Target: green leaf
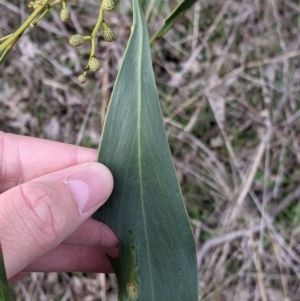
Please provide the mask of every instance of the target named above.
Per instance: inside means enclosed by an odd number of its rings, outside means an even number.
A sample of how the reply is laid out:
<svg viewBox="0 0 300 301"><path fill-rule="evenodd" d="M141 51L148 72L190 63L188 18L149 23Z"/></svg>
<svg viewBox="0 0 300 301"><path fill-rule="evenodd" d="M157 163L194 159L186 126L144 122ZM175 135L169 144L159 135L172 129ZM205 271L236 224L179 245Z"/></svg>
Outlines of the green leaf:
<svg viewBox="0 0 300 301"><path fill-rule="evenodd" d="M2 249L0 243L0 301L13 301L13 300L8 283L6 274L4 262Z"/></svg>
<svg viewBox="0 0 300 301"><path fill-rule="evenodd" d="M172 12L168 18L164 20L164 23L162 27L155 33L151 39L150 44L151 46L158 40L164 36L169 30L178 20L178 19L182 17L182 15L192 7L197 0L183 0Z"/></svg>
<svg viewBox="0 0 300 301"><path fill-rule="evenodd" d="M109 200L93 217L107 224L115 231L121 241L118 258L110 259L118 280L120 301L138 300L143 301L198 301L198 287L195 243L177 179L165 132L153 73L147 28L138 0L133 0L133 9L134 17L132 31L121 67L115 84L107 114L99 152L99 161L109 167L113 174L115 183L115 188Z"/></svg>

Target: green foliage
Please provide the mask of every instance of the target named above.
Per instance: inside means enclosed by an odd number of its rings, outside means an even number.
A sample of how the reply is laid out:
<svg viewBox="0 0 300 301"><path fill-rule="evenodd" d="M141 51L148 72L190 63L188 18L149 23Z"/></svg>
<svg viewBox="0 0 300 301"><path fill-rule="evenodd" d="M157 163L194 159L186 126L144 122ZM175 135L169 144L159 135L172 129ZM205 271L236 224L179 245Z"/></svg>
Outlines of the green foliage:
<svg viewBox="0 0 300 301"><path fill-rule="evenodd" d="M187 301L198 301L198 289L196 256L194 240L178 183L171 155L166 137L153 74L148 34L147 29L138 0L133 0L134 19L131 34L122 65L115 84L106 119L99 152L99 161L109 167L113 174L115 183L115 188L109 200L94 216L97 220L102 221L110 226L120 238L119 257L110 259L118 280L120 301L138 300L147 301L172 301L176 300Z"/></svg>
<svg viewBox="0 0 300 301"><path fill-rule="evenodd" d="M184 14L192 7L197 0L183 0L173 11L170 16L166 19L165 20L163 25L154 35L151 39L151 44L152 46L155 42L157 40L164 36L172 27L182 16Z"/></svg>
<svg viewBox="0 0 300 301"><path fill-rule="evenodd" d="M119 301L133 300L154 301L158 300L169 301L173 300L194 301L198 300L198 285L195 243L177 179L164 129L164 125L158 99L152 67L149 39L147 29L138 0L133 0L134 18L131 35L124 59L114 90L106 121L99 154L99 161L104 163L113 171L115 182L115 189L109 202L94 217L108 224L117 234L121 241L119 257L110 260L119 281ZM95 57L98 31L101 27L103 40L111 43L115 37L113 31L104 22L104 13L113 9L115 3L111 0L102 0L99 9L98 19L92 32L88 35L75 34L68 39L71 46L78 47L89 41L91 46L88 62L78 80L81 84L85 83L88 71L97 72L101 66L100 61ZM60 16L63 22L71 21L71 14L66 1L38 1L29 2L32 13L14 33L0 39L0 64L4 60L12 48L29 26L35 28L54 6L61 5ZM187 10L194 4L195 0L184 0L171 14L154 39L162 37ZM3 300L11 300L5 274L3 259L1 281ZM90 142L87 138L84 142L87 146ZM127 192L123 192L125 185Z"/></svg>

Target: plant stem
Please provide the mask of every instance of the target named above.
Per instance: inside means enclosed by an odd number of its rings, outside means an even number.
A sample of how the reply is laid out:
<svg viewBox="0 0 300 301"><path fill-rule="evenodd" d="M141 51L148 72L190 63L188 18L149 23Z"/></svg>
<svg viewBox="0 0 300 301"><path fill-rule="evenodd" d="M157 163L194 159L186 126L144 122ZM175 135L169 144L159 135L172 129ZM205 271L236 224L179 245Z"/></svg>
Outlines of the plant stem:
<svg viewBox="0 0 300 301"><path fill-rule="evenodd" d="M10 37L13 35L11 34L8 35L4 37L0 38L0 45L2 43Z"/></svg>
<svg viewBox="0 0 300 301"><path fill-rule="evenodd" d="M97 34L102 23L103 23L104 19L104 11L101 4L100 9L98 17L97 22L90 36L91 38L91 47L90 58L95 56L96 48L96 42ZM85 68L85 70L89 70L89 62L88 62Z"/></svg>
<svg viewBox="0 0 300 301"><path fill-rule="evenodd" d="M97 34L102 22L104 21L104 11L101 5L100 10L98 17L97 22L91 34L92 37L95 37Z"/></svg>
<svg viewBox="0 0 300 301"><path fill-rule="evenodd" d="M33 20L31 24L34 26L36 26L39 21L48 13L50 9L54 7L56 5L60 3L60 1L54 1L53 3L49 4L48 5L42 13L42 14L37 17L37 18Z"/></svg>
<svg viewBox="0 0 300 301"><path fill-rule="evenodd" d="M9 45L5 49L0 57L0 64L2 63L10 51L18 40L18 37Z"/></svg>
<svg viewBox="0 0 300 301"><path fill-rule="evenodd" d="M62 9L66 9L67 8L66 1L67 0L62 0L61 5L62 3Z"/></svg>
<svg viewBox="0 0 300 301"><path fill-rule="evenodd" d="M43 4L38 8L33 11L33 12L18 29L7 39L1 44L0 45L0 52L4 51L11 43L17 40L30 25L33 20L44 10L50 0L44 0Z"/></svg>
<svg viewBox="0 0 300 301"><path fill-rule="evenodd" d="M96 47L96 40L97 34L101 25L101 24L104 20L104 12L101 5L100 10L98 17L97 22L91 34L92 39L91 40L91 50L90 57L91 57L95 55Z"/></svg>
<svg viewBox="0 0 300 301"><path fill-rule="evenodd" d="M107 24L103 21L101 24L102 31L103 30L109 29L108 28Z"/></svg>

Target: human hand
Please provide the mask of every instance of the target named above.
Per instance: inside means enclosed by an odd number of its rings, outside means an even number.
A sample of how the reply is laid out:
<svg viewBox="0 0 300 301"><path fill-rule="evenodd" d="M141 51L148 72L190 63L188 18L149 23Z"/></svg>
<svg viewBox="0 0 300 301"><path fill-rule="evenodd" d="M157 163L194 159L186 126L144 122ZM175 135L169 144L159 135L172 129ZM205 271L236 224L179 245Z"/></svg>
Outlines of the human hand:
<svg viewBox="0 0 300 301"><path fill-rule="evenodd" d="M21 278L29 272L40 271L70 272L74 271L91 272L113 272L105 254L116 257L117 253L118 239L112 230L104 224L96 221L90 217L108 198L111 193L113 185L113 179L111 174L105 166L99 163L95 163L97 156L96 150L50 141L35 138L6 134L0 131L0 241L2 246L8 280L13 281Z"/></svg>

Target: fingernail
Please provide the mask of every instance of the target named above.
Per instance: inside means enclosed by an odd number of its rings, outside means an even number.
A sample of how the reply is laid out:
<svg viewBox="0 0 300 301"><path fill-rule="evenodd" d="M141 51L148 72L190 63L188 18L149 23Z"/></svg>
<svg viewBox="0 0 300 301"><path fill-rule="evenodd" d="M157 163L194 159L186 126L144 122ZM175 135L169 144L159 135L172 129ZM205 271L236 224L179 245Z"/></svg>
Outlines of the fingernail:
<svg viewBox="0 0 300 301"><path fill-rule="evenodd" d="M86 212L95 207L95 210L103 204L107 200L110 195L112 191L113 185L113 179L111 174L109 170L103 165L99 163L91 163L82 169L74 173L67 178L66 183L74 197L76 201L79 212L82 214Z"/></svg>

